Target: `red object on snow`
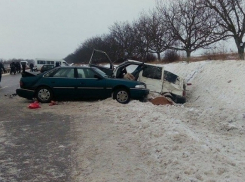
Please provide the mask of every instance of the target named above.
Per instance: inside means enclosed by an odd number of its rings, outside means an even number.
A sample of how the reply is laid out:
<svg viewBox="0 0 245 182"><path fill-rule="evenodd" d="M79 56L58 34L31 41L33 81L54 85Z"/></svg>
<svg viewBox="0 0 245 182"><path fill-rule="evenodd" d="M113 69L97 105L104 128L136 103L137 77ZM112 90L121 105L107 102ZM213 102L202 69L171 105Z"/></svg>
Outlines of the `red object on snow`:
<svg viewBox="0 0 245 182"><path fill-rule="evenodd" d="M54 101L50 101L52 102L48 105L51 106L58 104Z"/></svg>
<svg viewBox="0 0 245 182"><path fill-rule="evenodd" d="M41 108L40 107L40 106L38 102L36 100L35 102L30 104L28 107L28 108L33 109Z"/></svg>
<svg viewBox="0 0 245 182"><path fill-rule="evenodd" d="M187 83L188 86L193 84L191 83Z"/></svg>

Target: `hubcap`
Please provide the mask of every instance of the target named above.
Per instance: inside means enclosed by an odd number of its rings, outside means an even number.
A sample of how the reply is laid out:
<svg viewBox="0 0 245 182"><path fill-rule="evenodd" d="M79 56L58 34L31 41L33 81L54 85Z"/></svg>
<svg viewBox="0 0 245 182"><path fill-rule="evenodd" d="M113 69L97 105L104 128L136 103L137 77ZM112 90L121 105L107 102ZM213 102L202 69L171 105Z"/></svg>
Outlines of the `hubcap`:
<svg viewBox="0 0 245 182"><path fill-rule="evenodd" d="M117 100L121 102L123 102L127 101L128 97L128 95L126 91L121 91L117 93Z"/></svg>
<svg viewBox="0 0 245 182"><path fill-rule="evenodd" d="M50 97L50 92L46 89L41 89L38 93L38 98L39 98L44 101L48 100Z"/></svg>

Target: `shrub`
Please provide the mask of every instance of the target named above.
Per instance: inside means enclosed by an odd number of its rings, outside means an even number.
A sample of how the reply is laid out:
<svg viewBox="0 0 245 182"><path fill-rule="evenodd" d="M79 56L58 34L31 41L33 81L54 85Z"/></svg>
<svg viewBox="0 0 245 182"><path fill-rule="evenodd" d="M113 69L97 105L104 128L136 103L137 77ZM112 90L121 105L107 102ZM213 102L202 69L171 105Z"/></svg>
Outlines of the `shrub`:
<svg viewBox="0 0 245 182"><path fill-rule="evenodd" d="M171 63L172 62L179 61L180 60L180 56L178 55L177 51L173 50L166 50L164 54L164 57L162 61L165 62Z"/></svg>
<svg viewBox="0 0 245 182"><path fill-rule="evenodd" d="M150 53L148 53L146 57L145 63L146 62L152 62L156 60L157 59L155 55Z"/></svg>

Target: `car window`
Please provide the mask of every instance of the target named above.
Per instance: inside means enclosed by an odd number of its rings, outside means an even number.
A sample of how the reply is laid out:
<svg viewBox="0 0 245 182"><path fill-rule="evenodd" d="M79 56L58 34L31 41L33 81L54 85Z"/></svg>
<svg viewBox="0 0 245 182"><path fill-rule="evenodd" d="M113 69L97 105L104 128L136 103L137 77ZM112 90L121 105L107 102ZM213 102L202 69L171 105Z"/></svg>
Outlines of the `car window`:
<svg viewBox="0 0 245 182"><path fill-rule="evenodd" d="M57 72L60 68L58 66L58 68L51 70L46 73L45 73L43 77L52 77L53 74Z"/></svg>
<svg viewBox="0 0 245 182"><path fill-rule="evenodd" d="M95 67L91 68L97 73L102 76L104 77L108 77L108 75L106 73L99 69Z"/></svg>
<svg viewBox="0 0 245 182"><path fill-rule="evenodd" d="M43 64L42 69L49 69L53 68L53 65L44 65Z"/></svg>
<svg viewBox="0 0 245 182"><path fill-rule="evenodd" d="M95 78L94 75L95 77L95 73L90 69L86 69L84 70L85 72L85 77L88 78Z"/></svg>
<svg viewBox="0 0 245 182"><path fill-rule="evenodd" d="M131 73L134 72L139 65L128 65L126 68L127 73Z"/></svg>
<svg viewBox="0 0 245 182"><path fill-rule="evenodd" d="M149 78L156 79L161 79L162 73L162 67L153 66L149 65L145 66L145 67L143 71L142 76Z"/></svg>
<svg viewBox="0 0 245 182"><path fill-rule="evenodd" d="M90 68L78 68L77 70L78 74L78 78L95 78L96 73Z"/></svg>
<svg viewBox="0 0 245 182"><path fill-rule="evenodd" d="M67 73L67 77L70 78L75 78L74 73L74 69L68 69L69 71Z"/></svg>
<svg viewBox="0 0 245 182"><path fill-rule="evenodd" d="M53 68L55 66L51 65L46 65L46 68Z"/></svg>
<svg viewBox="0 0 245 182"><path fill-rule="evenodd" d="M85 74L85 78L96 78L94 77L95 75L95 73L90 69L86 68L87 69L84 69Z"/></svg>
<svg viewBox="0 0 245 182"><path fill-rule="evenodd" d="M61 77L74 78L74 68L64 69L60 68L62 69L60 69L55 73L54 73L52 77Z"/></svg>
<svg viewBox="0 0 245 182"><path fill-rule="evenodd" d="M78 78L85 78L85 76L84 69L80 68L78 69L77 70L78 74Z"/></svg>

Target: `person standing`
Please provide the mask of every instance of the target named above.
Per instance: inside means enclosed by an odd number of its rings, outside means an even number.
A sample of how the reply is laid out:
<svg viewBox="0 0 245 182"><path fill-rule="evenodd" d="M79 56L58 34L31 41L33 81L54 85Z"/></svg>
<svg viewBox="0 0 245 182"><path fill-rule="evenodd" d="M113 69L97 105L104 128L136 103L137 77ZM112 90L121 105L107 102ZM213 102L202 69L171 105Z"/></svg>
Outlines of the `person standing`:
<svg viewBox="0 0 245 182"><path fill-rule="evenodd" d="M2 73L5 72L6 72L6 71L1 61L0 64L0 85L1 83ZM1 88L1 84L0 86Z"/></svg>
<svg viewBox="0 0 245 182"><path fill-rule="evenodd" d="M11 71L10 69L10 74L14 73L15 75L16 73L16 67L14 62L13 61L10 65Z"/></svg>
<svg viewBox="0 0 245 182"><path fill-rule="evenodd" d="M32 73L34 70L33 71L34 65L33 63L30 63L30 69Z"/></svg>
<svg viewBox="0 0 245 182"><path fill-rule="evenodd" d="M56 65L57 68L58 66L59 68L60 64L57 60Z"/></svg>
<svg viewBox="0 0 245 182"><path fill-rule="evenodd" d="M21 71L21 69L20 62L16 62L15 65L17 74L18 73L22 72Z"/></svg>
<svg viewBox="0 0 245 182"><path fill-rule="evenodd" d="M26 63L24 61L22 64L21 62L22 68L22 73L25 73L26 65Z"/></svg>

